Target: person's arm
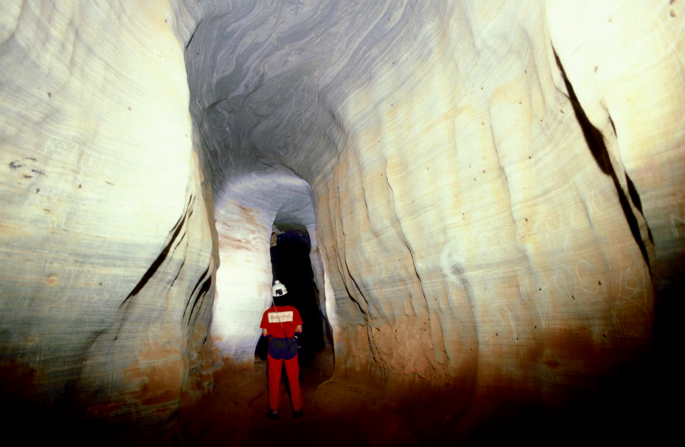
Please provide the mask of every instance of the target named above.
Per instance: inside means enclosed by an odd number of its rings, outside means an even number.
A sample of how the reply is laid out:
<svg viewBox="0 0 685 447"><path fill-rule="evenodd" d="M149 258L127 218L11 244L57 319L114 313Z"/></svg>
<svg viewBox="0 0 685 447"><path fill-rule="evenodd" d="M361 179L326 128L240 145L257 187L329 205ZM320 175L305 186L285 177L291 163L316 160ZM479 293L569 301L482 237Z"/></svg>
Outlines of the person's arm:
<svg viewBox="0 0 685 447"><path fill-rule="evenodd" d="M260 326L261 329L262 327L262 332L264 337L268 337L272 336L268 334L268 323L267 314L268 310L263 313L263 314Z"/></svg>
<svg viewBox="0 0 685 447"><path fill-rule="evenodd" d="M298 333L302 333L302 327L303 321L298 311L295 307L294 312L294 321L297 325L295 329L295 333L298 334Z"/></svg>

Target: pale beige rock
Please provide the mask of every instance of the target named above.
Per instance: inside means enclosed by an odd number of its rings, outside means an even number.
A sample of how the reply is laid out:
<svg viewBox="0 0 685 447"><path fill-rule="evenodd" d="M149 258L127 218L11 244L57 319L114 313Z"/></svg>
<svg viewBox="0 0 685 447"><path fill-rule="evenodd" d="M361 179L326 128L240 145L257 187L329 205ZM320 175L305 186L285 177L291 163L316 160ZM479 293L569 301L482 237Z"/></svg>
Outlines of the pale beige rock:
<svg viewBox="0 0 685 447"><path fill-rule="evenodd" d="M0 259L0 344L3 375L2 393L4 406L37 401L37 409L58 408L51 418L72 415L78 419L118 421L127 426L135 417L159 424L173 424L182 393L191 399L206 391L212 377L202 376L202 359L197 357L206 339L213 295L212 238L197 159L192 149L192 129L187 107L189 98L181 48L171 24L174 13L168 4L73 4L69 2L2 2L1 9L0 156L2 193ZM26 415L17 409L18 421L41 419L32 407ZM19 377L27 380L22 390L11 389Z"/></svg>
<svg viewBox="0 0 685 447"><path fill-rule="evenodd" d="M620 2L581 2L570 9L563 1L548 2L548 14L552 38L582 105L592 123L605 135L612 162L623 188L627 188L623 173L629 175L642 201L643 211L654 240L653 269L658 289L667 294L672 282L681 282L683 263L683 191L685 120L683 105L685 98L684 73L683 5L673 2L654 3L643 1L627 4Z"/></svg>
<svg viewBox="0 0 685 447"><path fill-rule="evenodd" d="M336 383L352 381L388 398L400 395L440 417L436 436L462 437L510 402L533 403L551 414L589 397L619 370L630 370L653 346L654 302L673 303L683 287L685 130L684 2L619 1L287 2L162 1L72 5L68 2L0 2L0 193L4 201L0 211L0 360L9 377L21 378L21 392L6 394L21 402L36 399L51 407L61 404L87 419L136 420L173 430L175 409L211 388L211 369L230 362L250 365L271 281L268 257L272 224L306 228L312 239L312 261L323 311L334 333Z"/></svg>

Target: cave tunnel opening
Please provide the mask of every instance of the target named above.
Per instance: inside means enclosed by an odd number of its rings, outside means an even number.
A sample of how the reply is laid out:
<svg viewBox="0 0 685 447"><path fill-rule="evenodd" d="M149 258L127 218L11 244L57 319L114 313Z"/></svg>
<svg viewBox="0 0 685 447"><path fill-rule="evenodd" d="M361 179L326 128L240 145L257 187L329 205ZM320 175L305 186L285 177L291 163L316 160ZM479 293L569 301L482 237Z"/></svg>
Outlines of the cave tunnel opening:
<svg viewBox="0 0 685 447"><path fill-rule="evenodd" d="M299 354L299 362L302 368L309 368L313 366L315 356L319 353L332 356L332 349L324 349L332 346L328 323L320 307L320 290L317 286L310 256L312 246L310 236L305 227L293 228L279 228L274 225L272 233L270 253L273 281L279 281L287 287L289 298L289 304L296 308L300 314L303 321L303 333L298 336L300 349ZM267 359L267 340L261 335L255 350L255 357L263 361Z"/></svg>

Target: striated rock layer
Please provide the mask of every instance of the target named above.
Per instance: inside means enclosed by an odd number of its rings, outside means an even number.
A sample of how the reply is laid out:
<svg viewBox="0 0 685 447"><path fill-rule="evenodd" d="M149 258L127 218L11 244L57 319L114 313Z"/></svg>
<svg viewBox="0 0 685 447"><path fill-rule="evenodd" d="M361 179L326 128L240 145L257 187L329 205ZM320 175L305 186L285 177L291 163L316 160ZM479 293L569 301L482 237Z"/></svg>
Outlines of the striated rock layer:
<svg viewBox="0 0 685 447"><path fill-rule="evenodd" d="M72 425L62 425L59 417L110 424L116 430L136 431L138 424L160 426L159 439L166 439L165 431L175 432L175 415L183 399L194 399L212 386L207 339L213 295L215 266L208 206L193 145L182 49L177 38L173 10L163 3L93 3L8 1L0 4L0 107L1 177L0 238L0 360L2 409L21 423L52 420L73 439ZM58 436L48 428L33 433Z"/></svg>
<svg viewBox="0 0 685 447"><path fill-rule="evenodd" d="M308 229L321 308L333 332L336 365L333 380L320 389L319 402L344 407L346 397L337 384L354 382L433 420L431 435L449 442L527 408L553 415L605 392L607 383L621 384L653 349L655 334L667 339L670 308L683 287L685 150L683 2L555 1L485 2L161 1L72 6L56 2L3 2L0 6L0 135L2 160L0 358L5 379L2 399L45 408L64 408L88 420L164 426L173 434L175 410L211 387L211 363L249 366L259 333L258 319L270 299L269 242L272 225Z"/></svg>
<svg viewBox="0 0 685 447"><path fill-rule="evenodd" d="M428 404L442 415L470 426L511 400L555 411L593 394L620 369L637 361L652 345L655 288L663 295L678 288L682 238L678 229L683 186L682 39L680 5L606 2L601 6L564 2L454 2L294 5L267 2L258 8L235 6L229 14L200 23L188 48L187 60L193 117L203 136L203 161L217 191L228 179L241 178L264 157L272 157L310 182L316 197L319 241L325 267L325 310L335 333L336 379L373 383L391 393L446 396L444 405ZM253 304L255 316L268 296Z"/></svg>

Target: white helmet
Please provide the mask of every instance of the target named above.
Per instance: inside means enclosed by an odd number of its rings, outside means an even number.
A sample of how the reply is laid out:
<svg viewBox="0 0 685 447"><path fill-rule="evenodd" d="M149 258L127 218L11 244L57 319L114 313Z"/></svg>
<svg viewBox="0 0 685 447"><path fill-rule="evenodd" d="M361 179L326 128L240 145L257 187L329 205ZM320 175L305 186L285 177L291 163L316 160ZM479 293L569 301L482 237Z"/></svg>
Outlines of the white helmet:
<svg viewBox="0 0 685 447"><path fill-rule="evenodd" d="M277 280L275 283L272 287L272 297L280 297L285 295L288 293L286 287Z"/></svg>

